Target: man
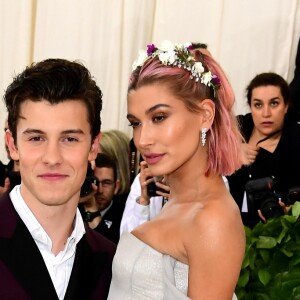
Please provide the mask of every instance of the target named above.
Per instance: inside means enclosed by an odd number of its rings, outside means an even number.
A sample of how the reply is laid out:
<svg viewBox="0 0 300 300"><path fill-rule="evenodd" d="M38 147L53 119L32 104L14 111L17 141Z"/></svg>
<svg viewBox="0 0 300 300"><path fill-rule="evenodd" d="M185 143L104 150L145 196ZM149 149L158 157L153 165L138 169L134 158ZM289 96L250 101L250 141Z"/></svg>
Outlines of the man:
<svg viewBox="0 0 300 300"><path fill-rule="evenodd" d="M82 212L84 220L88 222L89 226L108 238L112 241L117 244L120 236L120 224L125 206L125 202L122 198L117 196L120 184L119 180L117 178L117 170L115 162L108 156L102 153L99 153L95 161L95 165L94 174L98 183L97 189L93 197L86 197L80 201L83 203L84 209L80 211Z"/></svg>
<svg viewBox="0 0 300 300"><path fill-rule="evenodd" d="M102 236L86 227L77 208L80 195L80 189L85 177L88 161L96 158L100 136L100 113L102 106L102 93L86 68L78 63L60 59L49 59L27 67L20 75L16 76L6 91L4 98L8 112L8 124L10 130L6 132L6 140L12 160L19 160L19 164L22 182L0 200L0 299L106 299L111 277L111 267L115 246Z"/></svg>

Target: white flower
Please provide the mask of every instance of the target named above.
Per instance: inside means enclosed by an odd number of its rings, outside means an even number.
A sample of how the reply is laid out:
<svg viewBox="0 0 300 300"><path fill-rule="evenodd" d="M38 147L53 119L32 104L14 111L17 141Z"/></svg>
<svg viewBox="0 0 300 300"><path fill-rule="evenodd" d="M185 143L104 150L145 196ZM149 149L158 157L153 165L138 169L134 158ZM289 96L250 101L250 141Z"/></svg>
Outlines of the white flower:
<svg viewBox="0 0 300 300"><path fill-rule="evenodd" d="M132 66L132 71L134 71L137 67L141 67L149 57L148 58L147 51L143 50L140 50L139 53L138 59L135 61L134 62Z"/></svg>
<svg viewBox="0 0 300 300"><path fill-rule="evenodd" d="M188 48L193 44L189 42L187 42L183 44L183 47L187 49Z"/></svg>
<svg viewBox="0 0 300 300"><path fill-rule="evenodd" d="M176 54L174 50L170 50L172 51L163 52L159 52L158 56L160 61L165 65L169 64L173 64L177 58Z"/></svg>
<svg viewBox="0 0 300 300"><path fill-rule="evenodd" d="M201 83L202 83L207 86L210 86L211 85L212 75L210 71L207 72L203 74L202 73L201 79Z"/></svg>
<svg viewBox="0 0 300 300"><path fill-rule="evenodd" d="M200 76L202 76L200 75L204 72L204 68L201 62L195 62L192 68L192 72L194 73L194 72Z"/></svg>
<svg viewBox="0 0 300 300"><path fill-rule="evenodd" d="M173 51L175 47L173 43L171 41L167 40L166 40L162 42L160 48L159 46L159 50L166 52L171 51Z"/></svg>

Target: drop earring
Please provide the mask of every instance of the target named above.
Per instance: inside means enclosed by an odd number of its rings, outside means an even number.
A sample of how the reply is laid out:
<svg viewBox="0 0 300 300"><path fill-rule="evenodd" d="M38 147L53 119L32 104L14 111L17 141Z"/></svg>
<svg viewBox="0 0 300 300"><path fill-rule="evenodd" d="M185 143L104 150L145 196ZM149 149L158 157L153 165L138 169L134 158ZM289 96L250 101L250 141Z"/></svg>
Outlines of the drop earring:
<svg viewBox="0 0 300 300"><path fill-rule="evenodd" d="M207 128L202 128L201 131L201 138L202 146L205 146L206 142L206 136Z"/></svg>

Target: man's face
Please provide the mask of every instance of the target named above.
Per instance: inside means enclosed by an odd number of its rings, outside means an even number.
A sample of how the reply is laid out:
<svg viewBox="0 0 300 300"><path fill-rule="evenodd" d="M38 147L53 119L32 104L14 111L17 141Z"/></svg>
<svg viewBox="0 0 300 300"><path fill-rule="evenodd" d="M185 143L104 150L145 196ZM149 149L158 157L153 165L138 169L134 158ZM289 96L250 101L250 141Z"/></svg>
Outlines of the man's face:
<svg viewBox="0 0 300 300"><path fill-rule="evenodd" d="M114 181L113 170L112 168L102 167L100 168L96 167L94 171L95 176L98 178L100 182L98 188L97 192L95 196L96 202L98 206L99 210L102 210L109 206L114 196L118 191L119 187L119 181Z"/></svg>
<svg viewBox="0 0 300 300"><path fill-rule="evenodd" d="M6 133L6 138L12 159L19 160L22 180L21 193L29 208L39 209L45 206L58 206L70 203L75 206L78 202L81 186L85 178L88 159L95 159L98 151L99 136L91 144L91 137L86 106L80 101L68 101L53 105L46 101L36 102L27 99L20 107L20 117L17 124L17 141L14 140L10 133Z"/></svg>

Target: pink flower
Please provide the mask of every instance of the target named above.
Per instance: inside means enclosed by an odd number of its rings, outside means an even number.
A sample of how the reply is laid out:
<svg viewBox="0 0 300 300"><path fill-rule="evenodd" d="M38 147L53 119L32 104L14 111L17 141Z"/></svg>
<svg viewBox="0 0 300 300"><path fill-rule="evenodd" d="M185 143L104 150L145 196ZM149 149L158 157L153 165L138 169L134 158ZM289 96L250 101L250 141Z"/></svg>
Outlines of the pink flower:
<svg viewBox="0 0 300 300"><path fill-rule="evenodd" d="M154 44L150 44L148 45L147 46L147 55L150 56L154 53L157 49Z"/></svg>

